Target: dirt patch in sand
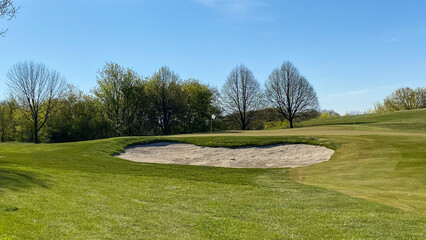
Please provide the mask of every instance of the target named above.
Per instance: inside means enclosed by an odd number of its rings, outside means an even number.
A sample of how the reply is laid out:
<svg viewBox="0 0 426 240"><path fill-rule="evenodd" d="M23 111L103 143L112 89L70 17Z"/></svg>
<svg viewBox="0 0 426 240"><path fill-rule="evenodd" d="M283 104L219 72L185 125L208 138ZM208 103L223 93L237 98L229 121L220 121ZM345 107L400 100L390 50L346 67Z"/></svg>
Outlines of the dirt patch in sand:
<svg viewBox="0 0 426 240"><path fill-rule="evenodd" d="M169 142L159 142L150 144L134 146L125 150L125 152L116 156L120 158L138 162L172 164L196 165L237 168L269 168L300 167L322 162L329 160L334 151L325 147L303 144L285 144L255 147L223 148L219 148L205 147L189 144Z"/></svg>

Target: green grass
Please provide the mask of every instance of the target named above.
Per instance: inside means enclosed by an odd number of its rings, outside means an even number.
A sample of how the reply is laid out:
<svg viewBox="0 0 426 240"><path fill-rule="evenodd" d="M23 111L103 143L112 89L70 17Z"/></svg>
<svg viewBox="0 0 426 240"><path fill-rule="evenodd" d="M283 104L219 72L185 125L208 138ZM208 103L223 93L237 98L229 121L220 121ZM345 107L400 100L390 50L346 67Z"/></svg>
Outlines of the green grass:
<svg viewBox="0 0 426 240"><path fill-rule="evenodd" d="M417 131L426 132L426 109L422 109L418 110L403 111L393 112L388 112L377 114L368 114L349 116L335 117L323 119L314 119L297 124L298 127L304 127L326 125L345 125L349 127L353 127L353 125L357 125L358 129L362 129L358 126L361 125L367 130L375 129L376 130L380 129L388 131L393 130Z"/></svg>
<svg viewBox="0 0 426 240"><path fill-rule="evenodd" d="M422 125L425 111L417 111L399 122L400 113L373 123L393 122L399 126L396 130L387 131L382 127L363 126L374 123L347 125L343 124L294 129L191 135L186 136L117 138L94 141L58 144L38 144L10 143L0 144L0 239L347 239L424 239L426 235L426 134L405 129L401 126L410 121ZM322 145L337 150L330 161L297 169L234 169L194 166L167 165L130 162L112 156L128 146L162 140L182 141L199 145L234 147L245 145L265 145L283 142L304 143Z"/></svg>
<svg viewBox="0 0 426 240"><path fill-rule="evenodd" d="M318 126L289 129L281 129L258 131L235 131L231 134L227 133L215 134L204 136L267 136L271 137L282 136L309 136L336 143L341 146L332 157L331 161L302 168L293 169L290 171L292 180L305 184L331 189L352 196L366 199L396 207L426 216L426 133L421 127L414 131L406 126L424 126L426 122L426 109L421 110L404 111L375 115L350 116L332 119L318 119L305 123L310 126L314 121ZM355 124L347 124L348 122L361 118L365 119ZM394 125L394 129L386 129L382 125L390 126L390 122Z"/></svg>
<svg viewBox="0 0 426 240"><path fill-rule="evenodd" d="M415 137L403 136L393 137L377 135L364 135L362 136L341 136L334 138L340 141L342 146L332 157L330 161L319 164L313 165L304 168L292 169L291 174L292 178L296 181L338 191L353 196L367 199L386 204L419 214L426 215L426 137Z"/></svg>

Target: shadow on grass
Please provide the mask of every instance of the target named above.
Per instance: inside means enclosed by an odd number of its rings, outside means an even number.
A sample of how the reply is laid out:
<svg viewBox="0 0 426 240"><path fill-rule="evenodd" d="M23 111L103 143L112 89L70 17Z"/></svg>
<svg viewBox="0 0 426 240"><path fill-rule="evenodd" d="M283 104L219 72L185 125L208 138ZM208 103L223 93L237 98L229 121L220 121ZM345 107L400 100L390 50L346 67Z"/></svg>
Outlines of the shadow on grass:
<svg viewBox="0 0 426 240"><path fill-rule="evenodd" d="M9 189L10 190L17 190L30 187L37 186L41 187L46 188L48 187L46 183L42 180L38 179L35 174L30 172L19 170L1 167L0 168L0 193L1 195L1 190Z"/></svg>

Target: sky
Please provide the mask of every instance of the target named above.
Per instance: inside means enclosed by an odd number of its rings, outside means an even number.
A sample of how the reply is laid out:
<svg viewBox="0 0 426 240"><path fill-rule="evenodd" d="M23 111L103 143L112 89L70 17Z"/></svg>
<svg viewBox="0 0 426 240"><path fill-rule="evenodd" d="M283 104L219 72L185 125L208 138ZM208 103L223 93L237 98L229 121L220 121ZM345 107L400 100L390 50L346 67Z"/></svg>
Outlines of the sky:
<svg viewBox="0 0 426 240"><path fill-rule="evenodd" d="M181 79L194 78L220 89L232 69L239 64L245 64L263 86L270 73L285 61L291 61L315 88L322 109L333 109L341 114L365 111L399 87L426 87L426 1L422 0L346 0L160 0L13 0L21 8L16 17L10 21L0 20L0 29L9 28L6 37L0 38L0 100L7 97L7 73L12 65L20 61L29 60L42 63L62 73L70 83L89 93L96 85L97 74L106 62L114 62L134 70L146 78L163 66L167 66L180 75Z"/></svg>

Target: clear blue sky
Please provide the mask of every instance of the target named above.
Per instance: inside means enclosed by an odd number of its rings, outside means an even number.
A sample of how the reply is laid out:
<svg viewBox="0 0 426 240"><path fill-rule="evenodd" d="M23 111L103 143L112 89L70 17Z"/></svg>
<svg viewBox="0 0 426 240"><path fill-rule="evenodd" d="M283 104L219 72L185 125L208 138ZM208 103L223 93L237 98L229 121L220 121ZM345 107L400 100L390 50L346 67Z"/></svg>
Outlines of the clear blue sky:
<svg viewBox="0 0 426 240"><path fill-rule="evenodd" d="M24 60L32 60L43 63L61 72L69 82L88 92L96 85L97 71L109 60L130 68L145 76L149 76L163 65L167 65L184 79L192 77L210 85L220 87L233 67L242 63L251 69L258 80L263 84L272 70L286 60L291 60L315 87L322 109L334 109L340 113L365 110L397 88L407 86L411 87L426 86L426 1L422 0L357 0L349 1L311 0L118 0L15 0L15 4L22 6L16 18L9 22L1 21L0 28L9 28L6 38L0 38L0 99L6 98L6 74L12 64Z"/></svg>

